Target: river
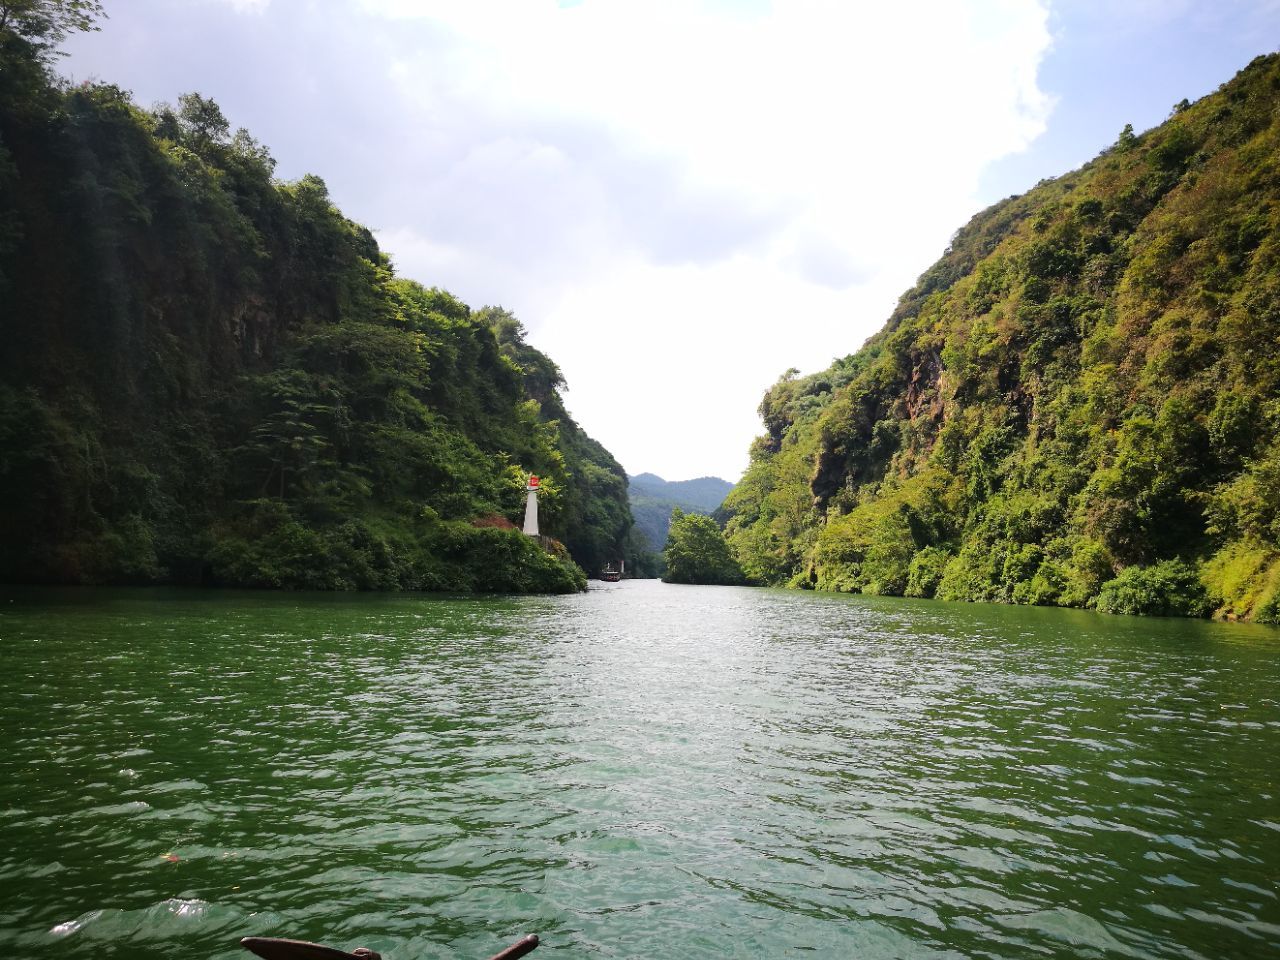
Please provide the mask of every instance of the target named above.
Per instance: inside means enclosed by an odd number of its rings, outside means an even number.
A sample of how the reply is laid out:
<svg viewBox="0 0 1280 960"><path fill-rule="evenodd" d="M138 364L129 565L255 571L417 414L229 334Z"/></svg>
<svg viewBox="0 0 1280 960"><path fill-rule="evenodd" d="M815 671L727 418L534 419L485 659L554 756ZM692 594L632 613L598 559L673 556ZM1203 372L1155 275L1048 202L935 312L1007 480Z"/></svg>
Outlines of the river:
<svg viewBox="0 0 1280 960"><path fill-rule="evenodd" d="M173 590L5 590L0 596L0 944L11 956L248 957L235 944L242 935L288 936L380 950L390 959L484 958L527 932L544 939L535 957L698 958L1280 958L1280 630L1051 610L631 582L568 597L492 598L189 592Z"/></svg>

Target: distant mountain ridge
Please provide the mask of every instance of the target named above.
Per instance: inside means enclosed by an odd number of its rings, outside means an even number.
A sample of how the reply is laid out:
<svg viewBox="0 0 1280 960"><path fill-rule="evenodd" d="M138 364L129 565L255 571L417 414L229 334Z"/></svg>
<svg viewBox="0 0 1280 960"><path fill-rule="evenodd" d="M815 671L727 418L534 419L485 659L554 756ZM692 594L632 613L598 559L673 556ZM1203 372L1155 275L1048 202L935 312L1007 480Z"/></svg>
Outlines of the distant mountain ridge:
<svg viewBox="0 0 1280 960"><path fill-rule="evenodd" d="M734 485L718 477L706 476L680 481L668 481L655 474L646 472L628 477L628 493L636 528L654 552L660 552L665 546L672 510L677 507L689 513L710 514L719 507Z"/></svg>
<svg viewBox="0 0 1280 960"><path fill-rule="evenodd" d="M680 481L668 481L655 474L646 472L628 478L631 490L635 493L678 502L682 507L686 505L700 512L708 513L720 506L728 492L733 488L733 484L715 476L706 476Z"/></svg>

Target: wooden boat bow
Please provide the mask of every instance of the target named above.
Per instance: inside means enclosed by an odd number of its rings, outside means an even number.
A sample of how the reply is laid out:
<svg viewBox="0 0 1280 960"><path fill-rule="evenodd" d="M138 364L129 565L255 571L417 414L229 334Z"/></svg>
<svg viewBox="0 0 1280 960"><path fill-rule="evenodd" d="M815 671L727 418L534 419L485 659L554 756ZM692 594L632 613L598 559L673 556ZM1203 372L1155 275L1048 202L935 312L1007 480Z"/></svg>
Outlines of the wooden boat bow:
<svg viewBox="0 0 1280 960"><path fill-rule="evenodd" d="M265 960L382 960L381 955L374 951L361 947L349 953L333 948L304 941L276 938L246 937L239 942L241 946ZM493 956L489 960L518 960L534 950L539 945L539 937L530 934Z"/></svg>

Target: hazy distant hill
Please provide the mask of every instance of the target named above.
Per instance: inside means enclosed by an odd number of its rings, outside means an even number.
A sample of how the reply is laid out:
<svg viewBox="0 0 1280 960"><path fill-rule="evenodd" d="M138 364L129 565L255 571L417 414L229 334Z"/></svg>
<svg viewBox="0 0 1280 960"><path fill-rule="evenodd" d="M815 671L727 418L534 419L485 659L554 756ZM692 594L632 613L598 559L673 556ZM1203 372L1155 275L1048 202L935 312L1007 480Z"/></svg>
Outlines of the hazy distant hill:
<svg viewBox="0 0 1280 960"><path fill-rule="evenodd" d="M667 481L651 472L628 477L632 499L639 495L673 501L683 508L708 514L718 507L734 485L717 477L708 476L682 481Z"/></svg>
<svg viewBox="0 0 1280 960"><path fill-rule="evenodd" d="M724 480L710 476L681 481L667 481L651 472L629 477L628 488L632 511L637 529L655 552L660 552L665 544L672 511L676 506L689 513L711 514L723 501L734 485Z"/></svg>

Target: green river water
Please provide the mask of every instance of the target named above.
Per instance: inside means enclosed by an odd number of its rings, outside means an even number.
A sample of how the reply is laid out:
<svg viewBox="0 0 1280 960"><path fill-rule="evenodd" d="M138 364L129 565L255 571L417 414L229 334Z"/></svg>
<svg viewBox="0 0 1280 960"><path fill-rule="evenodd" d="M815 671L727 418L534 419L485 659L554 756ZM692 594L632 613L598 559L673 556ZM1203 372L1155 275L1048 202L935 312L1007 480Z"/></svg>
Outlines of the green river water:
<svg viewBox="0 0 1280 960"><path fill-rule="evenodd" d="M0 594L0 942L7 956L234 958L241 935L288 936L380 950L391 960L485 957L529 931L544 938L535 957L766 958L1280 957L1280 630L1047 610L658 584L637 580L556 599L12 589Z"/></svg>

